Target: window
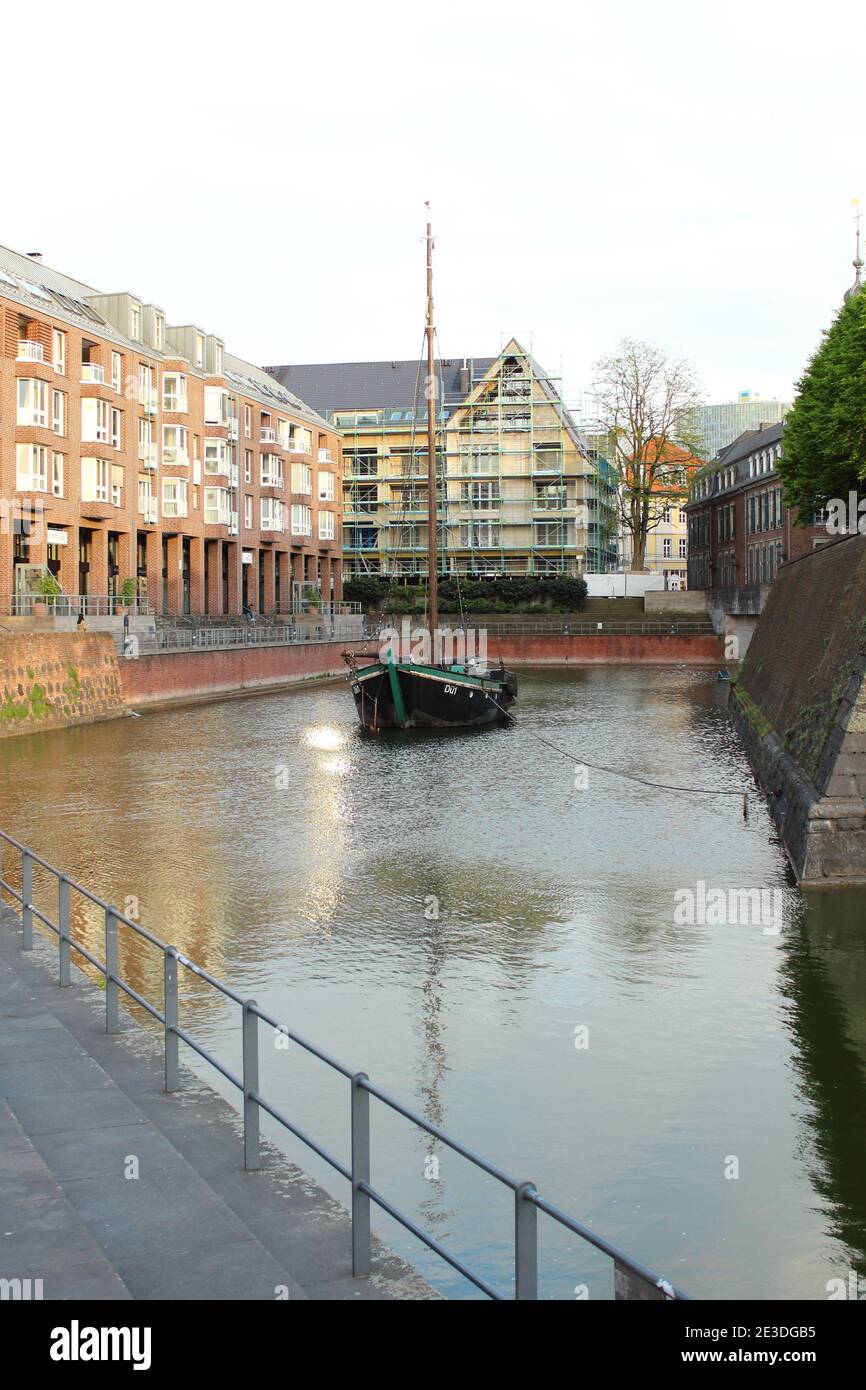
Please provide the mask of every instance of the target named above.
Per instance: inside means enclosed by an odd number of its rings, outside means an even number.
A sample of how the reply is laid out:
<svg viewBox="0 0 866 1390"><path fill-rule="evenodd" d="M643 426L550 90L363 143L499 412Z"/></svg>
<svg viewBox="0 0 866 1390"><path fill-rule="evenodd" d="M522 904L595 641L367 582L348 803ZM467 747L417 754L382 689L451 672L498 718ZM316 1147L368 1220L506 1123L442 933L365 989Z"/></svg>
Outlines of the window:
<svg viewBox="0 0 866 1390"><path fill-rule="evenodd" d="M291 510L291 531L293 535L312 536L312 515L310 506L295 504ZM263 505L265 501L272 499L262 499Z"/></svg>
<svg viewBox="0 0 866 1390"><path fill-rule="evenodd" d="M283 502L276 498L262 497L260 501L261 513L261 530L266 531L284 531L284 511ZM311 535L311 528L302 534ZM310 513L310 508L305 509L309 519ZM293 519L293 533L295 531Z"/></svg>
<svg viewBox="0 0 866 1390"><path fill-rule="evenodd" d="M200 368L204 365L205 340L203 334L197 332L195 336L195 365Z"/></svg>
<svg viewBox="0 0 866 1390"><path fill-rule="evenodd" d="M64 475L64 455L59 452L54 452L52 459L52 494L56 497L63 497Z"/></svg>
<svg viewBox="0 0 866 1390"><path fill-rule="evenodd" d="M333 512L323 511L319 513L318 520L319 540L333 540L335 537L335 517Z"/></svg>
<svg viewBox="0 0 866 1390"><path fill-rule="evenodd" d="M311 452L312 444L312 439L311 432L305 429L295 427L293 431L290 446L290 451L308 454Z"/></svg>
<svg viewBox="0 0 866 1390"><path fill-rule="evenodd" d="M55 329L52 334L53 356L54 369L59 373L65 375L66 371L66 333Z"/></svg>
<svg viewBox="0 0 866 1390"><path fill-rule="evenodd" d="M231 417L231 410L229 393L224 388L205 386L205 423L220 425L227 425Z"/></svg>
<svg viewBox="0 0 866 1390"><path fill-rule="evenodd" d="M165 322L163 314L157 313L155 317L154 331L155 347L161 351L164 343L164 332Z"/></svg>
<svg viewBox="0 0 866 1390"><path fill-rule="evenodd" d="M244 404L244 431L245 437L250 438L252 433L252 414L250 404Z"/></svg>
<svg viewBox="0 0 866 1390"><path fill-rule="evenodd" d="M244 461L244 480L247 484L251 482L252 474L252 465L253 455L251 450L245 450Z"/></svg>
<svg viewBox="0 0 866 1390"><path fill-rule="evenodd" d="M66 398L65 393L61 391L55 390L52 393L52 431L59 435L65 435Z"/></svg>
<svg viewBox="0 0 866 1390"><path fill-rule="evenodd" d="M461 525L461 545L471 547L497 547L500 542L500 527L498 522L483 521L479 522L474 521L465 525Z"/></svg>
<svg viewBox="0 0 866 1390"><path fill-rule="evenodd" d="M301 495L312 495L312 472L310 466L305 464L292 464L292 492Z"/></svg>
<svg viewBox="0 0 866 1390"><path fill-rule="evenodd" d="M133 341L139 341L141 334L141 310L140 305L132 304L130 312L130 336Z"/></svg>
<svg viewBox="0 0 866 1390"><path fill-rule="evenodd" d="M261 455L260 476L261 484L265 486L283 487L283 466L282 459L277 455L265 453Z"/></svg>
<svg viewBox="0 0 866 1390"><path fill-rule="evenodd" d="M120 353L112 351L111 356L111 383L113 388L116 392L120 392L122 388L122 357Z"/></svg>
<svg viewBox="0 0 866 1390"><path fill-rule="evenodd" d="M461 483L461 500L474 510L489 510L498 509L500 502L499 484L497 480L490 482Z"/></svg>
<svg viewBox="0 0 866 1390"><path fill-rule="evenodd" d="M17 444L16 449L16 490L27 492L48 492L48 450L42 446L22 444Z"/></svg>
<svg viewBox="0 0 866 1390"><path fill-rule="evenodd" d="M220 474L227 475L229 470L228 447L227 441L217 438L205 438L204 445L204 473L209 474Z"/></svg>
<svg viewBox="0 0 866 1390"><path fill-rule="evenodd" d="M91 501L107 503L109 499L110 466L107 460L93 457L81 457L81 496L83 501Z"/></svg>
<svg viewBox="0 0 866 1390"><path fill-rule="evenodd" d="M349 476L376 476L378 471L378 455L375 447L344 450L345 466L345 473Z"/></svg>
<svg viewBox="0 0 866 1390"><path fill-rule="evenodd" d="M138 478L138 512L148 521L156 522L156 500L153 494L150 478Z"/></svg>
<svg viewBox="0 0 866 1390"><path fill-rule="evenodd" d="M535 544L541 546L560 546L568 544L567 524L560 522L544 522L535 524Z"/></svg>
<svg viewBox="0 0 866 1390"><path fill-rule="evenodd" d="M253 497L247 493L244 497L244 529L251 530L253 526Z"/></svg>
<svg viewBox="0 0 866 1390"><path fill-rule="evenodd" d="M335 496L334 475L329 473L320 473L318 481L319 493L319 500L325 502L330 502L334 501Z"/></svg>
<svg viewBox="0 0 866 1390"><path fill-rule="evenodd" d="M229 490L225 488L219 488L205 487L204 492L204 518L205 524L214 525L214 524L227 525L231 522L231 498Z"/></svg>
<svg viewBox="0 0 866 1390"><path fill-rule="evenodd" d="M183 479L163 479L163 488L162 511L164 517L184 517L188 514L187 495L187 481Z"/></svg>
<svg viewBox="0 0 866 1390"><path fill-rule="evenodd" d="M111 446L118 450L122 450L122 411L116 408L112 408L110 413L111 425Z"/></svg>
<svg viewBox="0 0 866 1390"><path fill-rule="evenodd" d="M165 373L163 377L163 409L169 412L180 413L186 413L188 409L187 380L186 375L175 373Z"/></svg>
<svg viewBox="0 0 866 1390"><path fill-rule="evenodd" d="M173 425L163 425L163 464L170 464L188 465L188 431L185 426Z"/></svg>
<svg viewBox="0 0 866 1390"><path fill-rule="evenodd" d="M140 404L150 410L153 402L153 374L152 369L148 364L139 363L139 393L138 397Z"/></svg>
<svg viewBox="0 0 866 1390"><path fill-rule="evenodd" d="M679 559L687 559L687 542L686 538L680 538L678 544Z"/></svg>
<svg viewBox="0 0 866 1390"><path fill-rule="evenodd" d="M122 507L123 500L124 471L122 466L117 464L111 464L111 500L113 505L117 507Z"/></svg>
<svg viewBox="0 0 866 1390"><path fill-rule="evenodd" d="M82 419L81 437L84 441L105 443L109 442L111 427L110 410L107 402L96 399L85 399L81 401Z"/></svg>
<svg viewBox="0 0 866 1390"><path fill-rule="evenodd" d="M47 427L48 398L49 394L47 384L37 379L19 378L17 385L17 425Z"/></svg>

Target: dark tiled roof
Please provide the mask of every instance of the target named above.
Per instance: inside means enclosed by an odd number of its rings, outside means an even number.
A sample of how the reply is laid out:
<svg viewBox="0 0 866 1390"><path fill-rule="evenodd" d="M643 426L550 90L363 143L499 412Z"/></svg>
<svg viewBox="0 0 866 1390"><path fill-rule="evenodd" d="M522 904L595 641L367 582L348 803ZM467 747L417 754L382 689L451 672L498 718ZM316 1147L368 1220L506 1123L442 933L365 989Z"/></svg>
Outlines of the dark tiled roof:
<svg viewBox="0 0 866 1390"><path fill-rule="evenodd" d="M745 431L720 452L716 461L725 465L729 465L747 457L756 450L780 442L783 433L784 421L769 424L766 428Z"/></svg>
<svg viewBox="0 0 866 1390"><path fill-rule="evenodd" d="M280 383L321 413L342 409L378 409L411 410L417 405L424 408L424 369L417 360L332 363L273 366L265 368ZM449 412L465 398L474 383L486 373L497 359L487 357L437 360L441 396Z"/></svg>

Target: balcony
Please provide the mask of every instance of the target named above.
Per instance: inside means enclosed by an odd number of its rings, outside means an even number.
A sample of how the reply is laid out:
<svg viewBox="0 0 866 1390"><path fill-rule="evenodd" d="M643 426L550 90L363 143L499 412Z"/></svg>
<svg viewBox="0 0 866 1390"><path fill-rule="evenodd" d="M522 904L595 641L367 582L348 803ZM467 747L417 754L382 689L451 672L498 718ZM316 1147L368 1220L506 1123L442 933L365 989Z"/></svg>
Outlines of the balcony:
<svg viewBox="0 0 866 1390"><path fill-rule="evenodd" d="M157 444L139 441L138 452L138 457L143 466L148 469L156 469L158 461Z"/></svg>
<svg viewBox="0 0 866 1390"><path fill-rule="evenodd" d="M188 396L186 395L165 393L163 397L163 409L166 413L183 414L187 414L189 409L188 400Z"/></svg>
<svg viewBox="0 0 866 1390"><path fill-rule="evenodd" d="M163 449L163 464L166 466L176 466L188 468L189 464L189 456L187 451L182 449L169 447Z"/></svg>
<svg viewBox="0 0 866 1390"><path fill-rule="evenodd" d="M237 511L231 513L230 519L228 523L228 534L231 536L237 536L239 532L239 517Z"/></svg>
<svg viewBox="0 0 866 1390"><path fill-rule="evenodd" d="M238 420L235 418L229 418L227 424L228 438L233 441L237 441L239 437L239 429Z"/></svg>
<svg viewBox="0 0 866 1390"><path fill-rule="evenodd" d="M334 462L330 450L326 448L320 448L318 451L318 464L331 464Z"/></svg>
<svg viewBox="0 0 866 1390"><path fill-rule="evenodd" d="M290 441L288 446L289 452L305 455L310 455L312 451L311 446L308 442L303 442L294 437Z"/></svg>
<svg viewBox="0 0 866 1390"><path fill-rule="evenodd" d="M157 390L147 390L140 387L138 397L140 405L145 414L153 415L157 414L159 402Z"/></svg>
<svg viewBox="0 0 866 1390"><path fill-rule="evenodd" d="M143 524L156 525L158 518L158 507L156 499L152 499L139 503L139 511Z"/></svg>
<svg viewBox="0 0 866 1390"><path fill-rule="evenodd" d="M41 342L30 340L19 340L17 351L17 360L25 362L45 362L45 350Z"/></svg>
<svg viewBox="0 0 866 1390"><path fill-rule="evenodd" d="M275 428L269 427L262 427L260 431L260 444L276 444L277 437Z"/></svg>
<svg viewBox="0 0 866 1390"><path fill-rule="evenodd" d="M104 384L105 380L105 370L102 365L95 363L83 362L81 370L81 384Z"/></svg>

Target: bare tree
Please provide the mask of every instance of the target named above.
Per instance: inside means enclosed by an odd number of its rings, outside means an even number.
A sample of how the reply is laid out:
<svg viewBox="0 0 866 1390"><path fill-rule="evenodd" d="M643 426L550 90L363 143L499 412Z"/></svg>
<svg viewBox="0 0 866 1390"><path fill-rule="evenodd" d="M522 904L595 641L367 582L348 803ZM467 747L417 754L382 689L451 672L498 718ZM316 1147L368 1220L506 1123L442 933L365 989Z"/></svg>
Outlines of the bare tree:
<svg viewBox="0 0 866 1390"><path fill-rule="evenodd" d="M695 455L700 442L693 415L703 396L696 376L689 362L668 358L660 349L644 342L624 338L615 352L596 362L594 390L602 448L617 473L620 513L624 529L631 541L631 567L634 572L644 569L648 532L660 523L664 507L682 505L687 498L690 475L701 461Z"/></svg>

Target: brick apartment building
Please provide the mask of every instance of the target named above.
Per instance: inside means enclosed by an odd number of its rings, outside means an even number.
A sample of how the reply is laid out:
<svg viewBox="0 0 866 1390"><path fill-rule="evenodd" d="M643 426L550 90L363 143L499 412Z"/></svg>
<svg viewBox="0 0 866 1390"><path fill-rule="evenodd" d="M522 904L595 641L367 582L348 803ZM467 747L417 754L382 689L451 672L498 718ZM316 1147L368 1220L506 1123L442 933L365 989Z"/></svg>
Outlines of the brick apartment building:
<svg viewBox="0 0 866 1390"><path fill-rule="evenodd" d="M713 461L695 474L685 510L688 518L688 588L693 589L724 589L772 583L782 564L830 541L823 514L813 516L807 526L796 525L796 515L783 504L782 483L775 467L782 451L783 421L744 432Z"/></svg>
<svg viewBox="0 0 866 1390"><path fill-rule="evenodd" d="M21 611L49 571L67 595L119 599L125 581L134 580L137 598L159 614L239 614L244 604L261 613L288 612L304 598L327 603L341 598L341 438L336 430L264 371L226 353L222 339L195 326L167 325L163 310L128 293L107 295L44 266L39 258L0 250L0 611Z"/></svg>

